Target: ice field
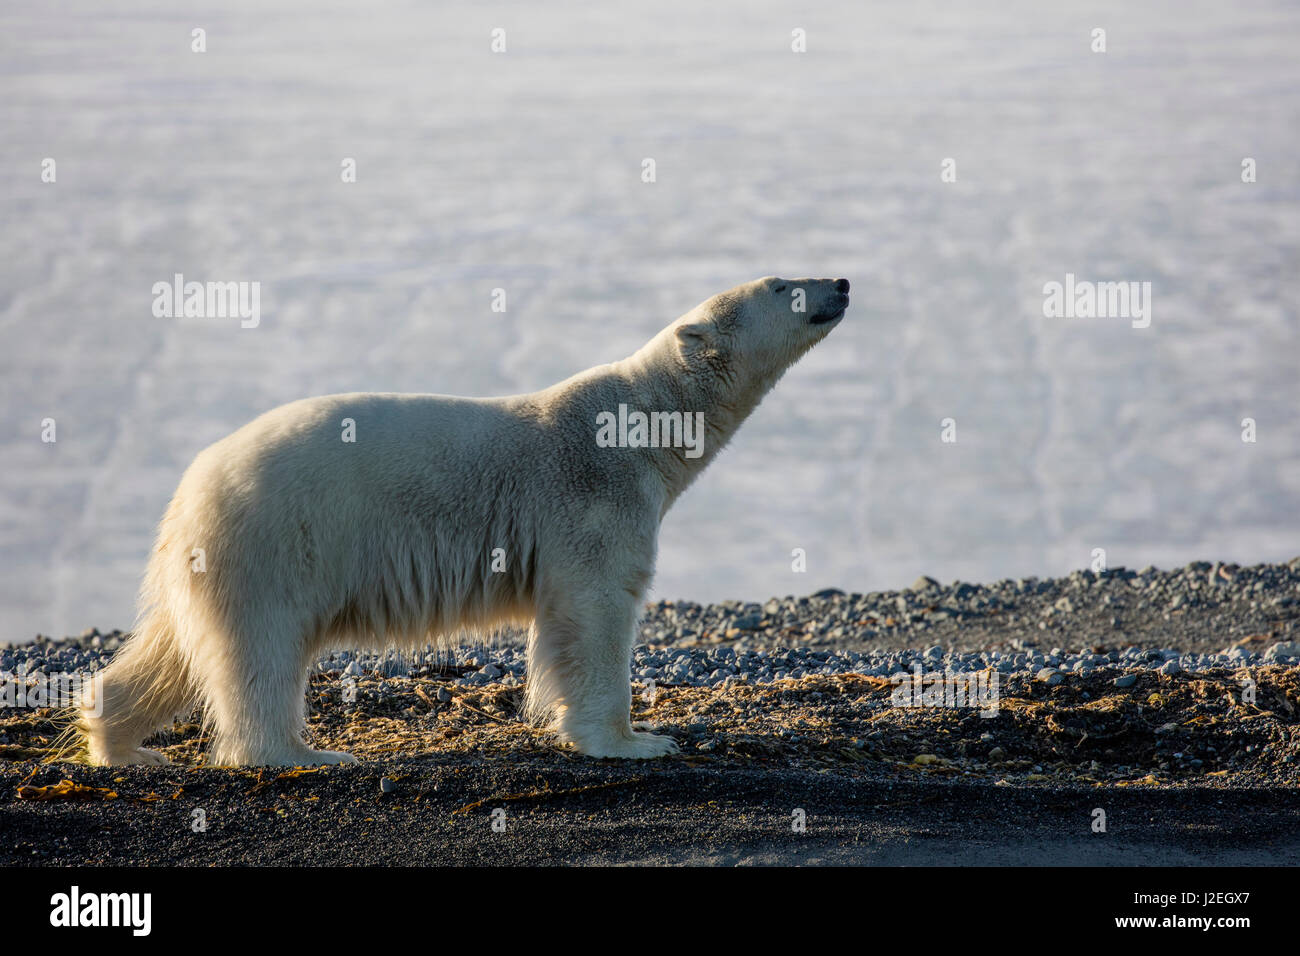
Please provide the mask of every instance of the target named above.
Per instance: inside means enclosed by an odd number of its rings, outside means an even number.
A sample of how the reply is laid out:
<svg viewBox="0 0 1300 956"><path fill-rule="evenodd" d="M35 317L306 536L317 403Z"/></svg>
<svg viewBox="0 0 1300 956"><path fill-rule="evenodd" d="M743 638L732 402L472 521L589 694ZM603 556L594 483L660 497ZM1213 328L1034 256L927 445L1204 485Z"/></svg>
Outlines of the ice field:
<svg viewBox="0 0 1300 956"><path fill-rule="evenodd" d="M973 580L1067 573L1104 547L1110 565L1282 560L1300 551L1300 7L1285 2L904 4L581 3L231 4L191 14L157 0L140 4L54 3L0 8L0 484L0 641L130 625L133 597L157 521L184 468L199 450L277 403L356 389L486 395L530 391L631 352L669 321L711 294L764 274L849 277L854 301L844 322L793 369L665 520L654 598L710 600L906 586L919 574ZM1126 318L1044 318L1043 285L1066 277L1152 283L1151 327L1137 330ZM151 288L178 273L192 280L260 282L261 320L156 318ZM206 29L207 53L190 52L193 28ZM507 312L490 310L494 288L506 289ZM357 182L341 181L343 159L356 159ZM1257 182L1242 183L1243 158L1255 159ZM491 52L492 29L505 29L506 52ZM795 28L806 30L807 53L790 50ZM1095 27L1106 29L1107 52L1091 51ZM42 182L43 159L56 160L57 181ZM1256 421L1256 442L1242 442L1242 419ZM43 420L55 420L57 442L41 441ZM643 159L655 159L656 182L642 182ZM807 572L792 571L793 550L805 552ZM958 440L940 441L948 417Z"/></svg>

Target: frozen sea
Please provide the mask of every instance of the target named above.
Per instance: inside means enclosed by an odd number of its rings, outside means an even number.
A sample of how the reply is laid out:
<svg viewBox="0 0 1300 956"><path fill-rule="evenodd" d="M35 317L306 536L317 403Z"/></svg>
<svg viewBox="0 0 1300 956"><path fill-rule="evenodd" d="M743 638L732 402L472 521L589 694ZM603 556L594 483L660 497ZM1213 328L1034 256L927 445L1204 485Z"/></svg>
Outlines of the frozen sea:
<svg viewBox="0 0 1300 956"><path fill-rule="evenodd" d="M923 572L945 580L1057 574L1088 565L1099 547L1111 566L1290 559L1300 548L1300 6L1284 1L906 3L226 3L192 12L154 0L130 4L53 2L0 7L0 640L126 626L154 527L182 471L198 450L275 405L309 395L362 389L488 395L529 391L632 351L666 323L712 293L763 274L847 276L854 285L848 318L789 374L665 521L654 597L706 600L905 586ZM1151 327L1136 330L1126 318L1044 318L1043 285L1065 277L1151 282ZM260 281L262 321L154 318L152 286L178 273L197 281ZM493 288L507 290L507 312L490 310ZM356 159L357 182L341 182L343 158ZM1242 183L1242 158L1256 160L1257 182ZM206 29L207 53L190 51L195 27ZM505 29L506 52L490 51L492 29ZM1258 440L1242 442L1242 419L1255 419ZM41 182L44 158L56 160L56 183ZM940 441L943 419L955 420L957 442ZM807 53L791 51L794 29L806 30ZM1106 30L1106 52L1092 52L1092 29ZM640 181L645 157L656 161L656 182ZM45 418L55 419L57 442L40 440ZM944 159L955 161L956 182L940 181ZM806 552L806 572L792 571L793 550Z"/></svg>

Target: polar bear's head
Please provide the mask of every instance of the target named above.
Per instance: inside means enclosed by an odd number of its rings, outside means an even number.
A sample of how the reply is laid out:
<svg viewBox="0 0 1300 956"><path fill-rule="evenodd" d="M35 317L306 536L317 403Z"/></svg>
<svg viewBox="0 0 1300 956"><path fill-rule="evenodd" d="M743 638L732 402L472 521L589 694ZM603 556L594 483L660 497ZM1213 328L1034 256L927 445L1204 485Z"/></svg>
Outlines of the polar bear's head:
<svg viewBox="0 0 1300 956"><path fill-rule="evenodd" d="M759 397L776 381L785 370L840 323L849 303L849 283L847 279L765 277L736 287L705 301L675 323L674 330L684 364L690 369L719 376L741 392L756 390Z"/></svg>

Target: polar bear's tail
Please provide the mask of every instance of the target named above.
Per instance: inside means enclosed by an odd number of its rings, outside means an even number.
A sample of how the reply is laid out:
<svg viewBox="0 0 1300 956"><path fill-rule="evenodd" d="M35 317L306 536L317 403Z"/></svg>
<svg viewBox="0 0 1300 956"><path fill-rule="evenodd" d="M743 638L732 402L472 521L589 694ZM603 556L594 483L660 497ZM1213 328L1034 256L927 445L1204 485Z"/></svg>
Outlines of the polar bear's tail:
<svg viewBox="0 0 1300 956"><path fill-rule="evenodd" d="M138 747L142 740L173 720L176 715L192 708L196 695L189 668L181 652L174 623L166 607L155 606L142 615L130 637L124 643L107 668L97 674L71 726L62 758L109 766L138 763L167 763L161 755Z"/></svg>

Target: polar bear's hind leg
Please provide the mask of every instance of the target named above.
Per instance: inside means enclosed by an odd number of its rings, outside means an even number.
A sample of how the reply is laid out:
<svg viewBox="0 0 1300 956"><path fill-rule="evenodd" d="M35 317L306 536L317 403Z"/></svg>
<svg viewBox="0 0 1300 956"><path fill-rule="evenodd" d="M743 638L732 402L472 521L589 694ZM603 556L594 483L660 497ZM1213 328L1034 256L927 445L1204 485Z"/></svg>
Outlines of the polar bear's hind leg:
<svg viewBox="0 0 1300 956"><path fill-rule="evenodd" d="M250 614L238 623L236 632L222 636L221 643L230 649L225 653L217 646L207 656L204 669L206 716L214 731L209 763L215 766L306 766L357 762L350 754L313 749L304 742L306 682L314 655L312 641L304 640L302 627L282 613L271 612L258 621Z"/></svg>

